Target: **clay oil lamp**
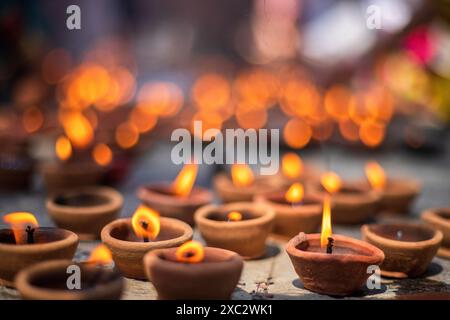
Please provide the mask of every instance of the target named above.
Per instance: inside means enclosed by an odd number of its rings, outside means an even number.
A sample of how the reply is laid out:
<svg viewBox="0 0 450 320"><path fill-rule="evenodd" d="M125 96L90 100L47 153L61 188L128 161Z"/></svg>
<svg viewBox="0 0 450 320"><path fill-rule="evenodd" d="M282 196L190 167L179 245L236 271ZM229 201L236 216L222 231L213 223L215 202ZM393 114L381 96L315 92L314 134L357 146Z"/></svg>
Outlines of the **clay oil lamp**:
<svg viewBox="0 0 450 320"><path fill-rule="evenodd" d="M145 275L142 260L146 253L155 249L176 247L192 239L193 235L192 227L180 220L164 217L160 217L156 211L144 205L140 205L131 218L118 219L110 223L104 227L101 233L101 238L103 242L111 251L115 265L121 272L126 277L137 279L145 279Z"/></svg>
<svg viewBox="0 0 450 320"><path fill-rule="evenodd" d="M108 300L119 299L122 294L124 286L123 278L116 270L107 267L112 261L111 254L105 246L99 245L91 254L88 260L80 263L76 263L70 260L53 260L41 262L23 270L17 276L15 282L16 287L21 295L24 299L43 300ZM79 281L70 280L72 273L77 272L74 270L79 270L80 277Z"/></svg>
<svg viewBox="0 0 450 320"><path fill-rule="evenodd" d="M0 285L13 286L14 276L22 269L38 262L54 259L72 259L78 244L78 236L74 233L68 230L53 228L39 227L38 222L32 213L23 212L9 213L3 217L4 222L11 226L7 229L0 229Z"/></svg>
<svg viewBox="0 0 450 320"><path fill-rule="evenodd" d="M443 238L442 232L434 229L424 224L410 223L405 223L393 223L373 224L363 225L361 229L362 235L364 240L380 248L385 253L385 259L381 266L381 274L386 277L397 278L417 277L423 274L427 269L433 258L438 250Z"/></svg>
<svg viewBox="0 0 450 320"><path fill-rule="evenodd" d="M315 190L312 191L312 194L323 197L328 192L332 192L333 218L334 223L343 224L358 224L366 221L377 214L379 208L380 196L377 192L372 190L368 187L357 183L347 182L348 181L343 182L339 176L335 173L330 171L325 173L321 177L321 184L315 186Z"/></svg>
<svg viewBox="0 0 450 320"><path fill-rule="evenodd" d="M397 213L404 214L408 213L413 202L420 193L421 187L420 183L415 180L408 178L395 178L387 177L382 167L377 162L368 162L365 167L366 176L372 188L381 195L380 206L380 210L392 213Z"/></svg>
<svg viewBox="0 0 450 320"><path fill-rule="evenodd" d="M117 217L123 205L123 196L117 191L108 187L81 187L79 188L56 192L49 196L46 202L47 210L50 216L58 227L70 230L77 233L81 240L94 240L99 238L102 228Z"/></svg>
<svg viewBox="0 0 450 320"><path fill-rule="evenodd" d="M198 164L191 163L184 166L173 183L157 183L143 186L138 189L138 197L143 203L159 212L162 216L179 219L193 226L194 222L193 215L198 208L213 201L213 194L208 190L200 187L194 186L198 169Z"/></svg>
<svg viewBox="0 0 450 320"><path fill-rule="evenodd" d="M301 232L310 233L316 232L319 228L322 215L322 198L304 194L304 188L302 184L297 182L292 184L287 191L256 196L255 200L266 204L273 208L275 212L275 216L273 233L282 237L289 239Z"/></svg>
<svg viewBox="0 0 450 320"><path fill-rule="evenodd" d="M269 206L261 203L241 202L219 205L208 205L198 209L195 215L195 222L202 236L205 240L208 246L221 248L233 251L239 254L245 259L251 259L258 258L264 255L266 251L266 240L272 229L275 216L274 210Z"/></svg>
<svg viewBox="0 0 450 320"><path fill-rule="evenodd" d="M26 189L31 183L34 165L34 161L27 156L16 154L10 154L0 153L0 181L2 181L0 188L2 191Z"/></svg>
<svg viewBox="0 0 450 320"><path fill-rule="evenodd" d="M144 258L145 269L148 279L152 282L158 293L158 299L187 299L191 300L196 299L230 299L231 295L239 281L243 267L243 261L241 257L234 252L224 249L209 247L204 247L198 242L194 241L190 241L177 248L162 249L153 251L147 254Z"/></svg>
<svg viewBox="0 0 450 320"><path fill-rule="evenodd" d="M306 234L302 232L290 240L286 246L286 250L291 260L295 270L303 283L305 288L314 292L334 296L347 296L361 289L369 276L367 268L372 265L377 265L381 264L384 258L383 252L374 246L362 241L345 236L332 234L331 215L331 197L328 193L324 198L321 234Z"/></svg>
<svg viewBox="0 0 450 320"><path fill-rule="evenodd" d="M424 211L421 216L422 220L429 225L435 229L440 230L443 234L443 240L441 246L438 251L437 255L443 258L450 259L450 208L438 208L436 209L429 209Z"/></svg>
<svg viewBox="0 0 450 320"><path fill-rule="evenodd" d="M245 164L233 164L231 168L231 180L227 174L221 173L215 176L213 180L213 185L221 200L226 203L235 202L253 201L253 198L258 194L263 194L279 190L283 182L279 179L275 179L271 176L261 176L255 177L250 167Z"/></svg>

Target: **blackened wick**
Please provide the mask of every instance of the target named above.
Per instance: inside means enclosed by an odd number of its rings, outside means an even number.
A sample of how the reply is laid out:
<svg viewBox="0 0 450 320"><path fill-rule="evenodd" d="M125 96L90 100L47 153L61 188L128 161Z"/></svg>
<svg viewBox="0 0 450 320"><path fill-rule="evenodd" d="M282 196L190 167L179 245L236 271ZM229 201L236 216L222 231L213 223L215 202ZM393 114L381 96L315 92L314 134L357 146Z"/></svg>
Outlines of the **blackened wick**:
<svg viewBox="0 0 450 320"><path fill-rule="evenodd" d="M332 254L333 248L334 239L331 237L327 237L328 241L326 249L326 253L328 254Z"/></svg>
<svg viewBox="0 0 450 320"><path fill-rule="evenodd" d="M34 236L35 228L30 228L32 227L28 225L25 231L26 231L27 235L27 244L34 244Z"/></svg>

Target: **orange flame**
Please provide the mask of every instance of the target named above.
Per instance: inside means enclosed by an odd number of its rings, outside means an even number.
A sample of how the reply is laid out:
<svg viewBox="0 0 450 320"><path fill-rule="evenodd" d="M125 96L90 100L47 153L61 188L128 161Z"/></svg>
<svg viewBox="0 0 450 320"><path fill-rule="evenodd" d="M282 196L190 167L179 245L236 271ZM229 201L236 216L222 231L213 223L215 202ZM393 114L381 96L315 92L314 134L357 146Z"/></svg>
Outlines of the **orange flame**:
<svg viewBox="0 0 450 320"><path fill-rule="evenodd" d="M301 201L303 199L304 195L304 188L302 184L300 183L293 183L290 188L286 191L285 196L286 201L290 202L291 203L297 203Z"/></svg>
<svg viewBox="0 0 450 320"><path fill-rule="evenodd" d="M322 224L321 231L321 236L320 240L321 248L323 248L327 246L328 242L328 238L332 236L331 215L331 198L328 194L324 197L323 210Z"/></svg>
<svg viewBox="0 0 450 320"><path fill-rule="evenodd" d="M177 261L187 263L198 263L204 260L204 249L201 243L196 241L188 241L179 247L176 251L176 257Z"/></svg>
<svg viewBox="0 0 450 320"><path fill-rule="evenodd" d="M106 265L111 263L112 261L112 256L111 252L105 245L101 244L102 245L97 246L91 253L87 261L90 264L99 264Z"/></svg>
<svg viewBox="0 0 450 320"><path fill-rule="evenodd" d="M110 164L112 160L113 156L113 154L111 150L106 144L100 143L95 146L92 152L92 156L96 163L100 165L101 166L106 166Z"/></svg>
<svg viewBox="0 0 450 320"><path fill-rule="evenodd" d="M282 159L282 172L284 176L290 179L294 179L300 177L303 172L303 164L302 160L296 153L290 152L284 155Z"/></svg>
<svg viewBox="0 0 450 320"><path fill-rule="evenodd" d="M64 136L60 136L57 140L55 144L55 149L57 156L60 160L66 161L67 160L71 157L72 153L72 146L70 140L68 139Z"/></svg>
<svg viewBox="0 0 450 320"><path fill-rule="evenodd" d="M252 171L250 167L248 165L244 164L233 164L231 169L231 173L233 184L236 186L243 187L248 186L252 184L254 180L254 176Z"/></svg>
<svg viewBox="0 0 450 320"><path fill-rule="evenodd" d="M236 211L232 211L227 215L228 221L241 221L242 219L242 214L240 212Z"/></svg>
<svg viewBox="0 0 450 320"><path fill-rule="evenodd" d="M342 182L339 176L335 173L330 171L323 174L321 178L321 183L324 188L330 193L334 193L338 191L341 188Z"/></svg>
<svg viewBox="0 0 450 320"><path fill-rule="evenodd" d="M89 121L81 112L72 111L62 114L61 119L65 133L72 143L75 146L79 148L86 148L92 141L94 136L94 132L92 127Z"/></svg>
<svg viewBox="0 0 450 320"><path fill-rule="evenodd" d="M34 228L39 226L38 221L32 213L26 212L16 212L5 215L3 218L3 221L11 225L15 239L16 244L23 244L27 242L24 241L22 236L27 226L34 227Z"/></svg>
<svg viewBox="0 0 450 320"><path fill-rule="evenodd" d="M172 187L174 194L180 196L184 197L189 195L192 189L195 182L198 170L198 164L186 164L180 172L177 177L173 183Z"/></svg>
<svg viewBox="0 0 450 320"><path fill-rule="evenodd" d="M144 241L148 241L149 238L153 240L157 237L160 231L160 221L158 212L155 211L144 205L140 205L132 216L131 223L133 230L138 237L144 239Z"/></svg>
<svg viewBox="0 0 450 320"><path fill-rule="evenodd" d="M368 162L365 167L365 172L368 179L373 189L378 190L382 190L385 188L386 182L386 177L385 173L383 169L377 162L373 161L372 162Z"/></svg>

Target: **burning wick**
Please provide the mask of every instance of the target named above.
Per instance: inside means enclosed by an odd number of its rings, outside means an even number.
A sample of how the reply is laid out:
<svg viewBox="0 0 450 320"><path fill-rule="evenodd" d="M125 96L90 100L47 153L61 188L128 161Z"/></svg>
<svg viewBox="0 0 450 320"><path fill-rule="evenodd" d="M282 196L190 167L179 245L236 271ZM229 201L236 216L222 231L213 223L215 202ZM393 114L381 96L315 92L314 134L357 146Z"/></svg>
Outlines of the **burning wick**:
<svg viewBox="0 0 450 320"><path fill-rule="evenodd" d="M141 225L144 230L147 231L148 227L148 222L144 221L141 221ZM143 242L149 242L149 240L147 236L145 234L143 237Z"/></svg>
<svg viewBox="0 0 450 320"><path fill-rule="evenodd" d="M32 228L32 227L28 225L25 231L26 231L27 235L27 244L34 244L34 236L35 228Z"/></svg>
<svg viewBox="0 0 450 320"><path fill-rule="evenodd" d="M242 220L242 214L237 211L233 211L229 213L228 212L227 218L228 218L227 222L234 221L238 221Z"/></svg>
<svg viewBox="0 0 450 320"><path fill-rule="evenodd" d="M333 248L334 239L332 237L328 237L328 242L326 248L326 253L328 254L332 254Z"/></svg>
<svg viewBox="0 0 450 320"><path fill-rule="evenodd" d="M198 263L204 260L204 249L201 243L192 240L187 242L178 248L175 253L177 261L185 263Z"/></svg>
<svg viewBox="0 0 450 320"><path fill-rule="evenodd" d="M159 213L148 207L144 205L140 205L133 215L131 221L131 225L134 232L137 237L142 239L144 243L145 242L149 242L149 239L154 240L158 235L160 231L160 224Z"/></svg>

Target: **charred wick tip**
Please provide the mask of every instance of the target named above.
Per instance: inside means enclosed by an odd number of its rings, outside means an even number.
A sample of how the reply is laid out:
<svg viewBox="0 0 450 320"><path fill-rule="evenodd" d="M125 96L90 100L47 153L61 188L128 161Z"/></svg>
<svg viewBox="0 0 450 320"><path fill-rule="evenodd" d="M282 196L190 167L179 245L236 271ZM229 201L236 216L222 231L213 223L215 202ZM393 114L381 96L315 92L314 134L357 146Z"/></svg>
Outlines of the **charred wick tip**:
<svg viewBox="0 0 450 320"><path fill-rule="evenodd" d="M328 254L332 254L333 248L334 239L331 237L327 237L328 241L326 249L326 253Z"/></svg>
<svg viewBox="0 0 450 320"><path fill-rule="evenodd" d="M32 227L28 225L26 229L25 230L27 234L27 244L34 244L34 236L35 228L30 228Z"/></svg>

